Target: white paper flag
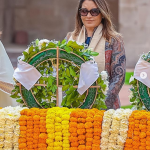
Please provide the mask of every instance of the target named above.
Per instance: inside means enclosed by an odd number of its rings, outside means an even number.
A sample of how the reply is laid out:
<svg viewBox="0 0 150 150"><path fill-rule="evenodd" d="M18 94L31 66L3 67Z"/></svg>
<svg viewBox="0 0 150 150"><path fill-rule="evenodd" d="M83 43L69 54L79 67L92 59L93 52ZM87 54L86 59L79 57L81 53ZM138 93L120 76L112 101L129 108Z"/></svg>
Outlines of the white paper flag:
<svg viewBox="0 0 150 150"><path fill-rule="evenodd" d="M18 66L15 70L14 74L13 75L14 78L19 82L28 90L30 90L33 86L38 80L42 75L40 73L35 67L27 63L20 60L19 59Z"/></svg>
<svg viewBox="0 0 150 150"><path fill-rule="evenodd" d="M141 58L140 58L135 67L134 74L134 78L135 78L150 88L150 63L146 61Z"/></svg>
<svg viewBox="0 0 150 150"><path fill-rule="evenodd" d="M80 75L78 87L77 91L78 91L81 96L93 83L97 80L99 76L97 63L93 63L93 62L88 61L84 63L81 65L80 71Z"/></svg>

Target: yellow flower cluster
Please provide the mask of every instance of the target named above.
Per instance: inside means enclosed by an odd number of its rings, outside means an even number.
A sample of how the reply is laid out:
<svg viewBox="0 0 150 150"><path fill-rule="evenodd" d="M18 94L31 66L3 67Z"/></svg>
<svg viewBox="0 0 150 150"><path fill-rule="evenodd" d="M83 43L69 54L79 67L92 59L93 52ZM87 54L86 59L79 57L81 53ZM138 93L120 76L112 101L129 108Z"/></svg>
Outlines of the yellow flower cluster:
<svg viewBox="0 0 150 150"><path fill-rule="evenodd" d="M48 136L47 140L46 141L48 145L47 150L68 150L70 149L69 136L70 136L69 129L69 124L70 114L72 110L73 109L64 108L54 107L56 108L52 108L47 111L46 121L46 125Z"/></svg>

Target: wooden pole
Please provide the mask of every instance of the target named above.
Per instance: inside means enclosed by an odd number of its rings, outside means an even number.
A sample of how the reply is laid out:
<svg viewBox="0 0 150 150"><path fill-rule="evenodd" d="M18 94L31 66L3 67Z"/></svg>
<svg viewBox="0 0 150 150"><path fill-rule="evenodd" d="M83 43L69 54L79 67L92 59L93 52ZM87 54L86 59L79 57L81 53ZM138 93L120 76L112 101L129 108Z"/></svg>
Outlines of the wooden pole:
<svg viewBox="0 0 150 150"><path fill-rule="evenodd" d="M59 90L58 88L59 86L59 47L57 45L57 82L56 80L57 84L56 82L57 86L56 97L56 105L58 108L59 104L59 92L58 94Z"/></svg>

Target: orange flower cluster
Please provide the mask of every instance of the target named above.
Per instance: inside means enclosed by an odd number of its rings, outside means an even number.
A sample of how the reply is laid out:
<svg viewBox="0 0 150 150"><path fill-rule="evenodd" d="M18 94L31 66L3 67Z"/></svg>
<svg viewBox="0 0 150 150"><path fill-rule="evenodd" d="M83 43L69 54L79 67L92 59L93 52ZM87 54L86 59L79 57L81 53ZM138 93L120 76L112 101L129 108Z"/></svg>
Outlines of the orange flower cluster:
<svg viewBox="0 0 150 150"><path fill-rule="evenodd" d="M47 146L46 142L47 136L46 125L46 121L47 109L41 109L40 112L39 117L40 115L40 127L39 125L40 129L39 127L40 131L39 139L38 146L38 150L47 150Z"/></svg>
<svg viewBox="0 0 150 150"><path fill-rule="evenodd" d="M96 109L87 109L83 110L81 109L77 109L71 112L70 117L69 130L71 134L69 139L70 141L71 147L70 145L70 150L100 150L100 139L102 128L101 130L102 125L103 115L104 115L104 111L100 111Z"/></svg>
<svg viewBox="0 0 150 150"><path fill-rule="evenodd" d="M20 136L18 141L19 143L19 149L22 150L27 150L27 138L26 140L27 136L26 138L27 134L27 113L28 109L25 109L20 112L21 115L19 119L20 131Z"/></svg>
<svg viewBox="0 0 150 150"><path fill-rule="evenodd" d="M96 109L95 110L94 108L95 112L93 120L94 121L93 124L94 131L93 135L94 135L93 139L92 150L100 150L100 140L102 129L102 124L104 113L106 111L100 111Z"/></svg>
<svg viewBox="0 0 150 150"><path fill-rule="evenodd" d="M20 129L19 147L19 149L26 150L45 150L47 149L46 138L47 140L46 125L46 120L47 110L45 109L32 108L30 109L25 109L21 111L21 115L19 119Z"/></svg>
<svg viewBox="0 0 150 150"><path fill-rule="evenodd" d="M141 111L136 111L138 110L134 111L133 110L132 114L129 119L129 126L128 133L128 137L126 141L124 150L150 150L150 112L147 112L143 110Z"/></svg>

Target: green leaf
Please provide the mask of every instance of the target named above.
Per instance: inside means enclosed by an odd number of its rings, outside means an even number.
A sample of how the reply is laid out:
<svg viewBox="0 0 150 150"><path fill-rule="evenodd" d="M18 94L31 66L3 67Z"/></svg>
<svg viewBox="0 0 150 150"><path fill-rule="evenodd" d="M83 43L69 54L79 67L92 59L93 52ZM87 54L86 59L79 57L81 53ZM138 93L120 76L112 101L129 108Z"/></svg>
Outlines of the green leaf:
<svg viewBox="0 0 150 150"><path fill-rule="evenodd" d="M74 78L76 75L76 74L74 70L73 70L71 66L69 67L70 71L70 73Z"/></svg>
<svg viewBox="0 0 150 150"><path fill-rule="evenodd" d="M65 38L61 43L61 44L65 44L66 42Z"/></svg>
<svg viewBox="0 0 150 150"><path fill-rule="evenodd" d="M62 91L66 91L69 87L71 85L66 85L62 87Z"/></svg>
<svg viewBox="0 0 150 150"><path fill-rule="evenodd" d="M70 76L70 72L68 68L66 68L66 74L69 78Z"/></svg>
<svg viewBox="0 0 150 150"><path fill-rule="evenodd" d="M75 89L72 84L68 90L67 92L66 90L66 94L71 94Z"/></svg>
<svg viewBox="0 0 150 150"><path fill-rule="evenodd" d="M100 54L97 52L90 51L92 52L89 53L93 56L98 56Z"/></svg>
<svg viewBox="0 0 150 150"><path fill-rule="evenodd" d="M37 86L38 89L41 89L41 86Z"/></svg>
<svg viewBox="0 0 150 150"><path fill-rule="evenodd" d="M73 51L71 47L65 46L65 51L66 49L67 53L71 53L69 52Z"/></svg>
<svg viewBox="0 0 150 150"><path fill-rule="evenodd" d="M36 45L37 47L39 43L39 39L36 39L35 43Z"/></svg>

